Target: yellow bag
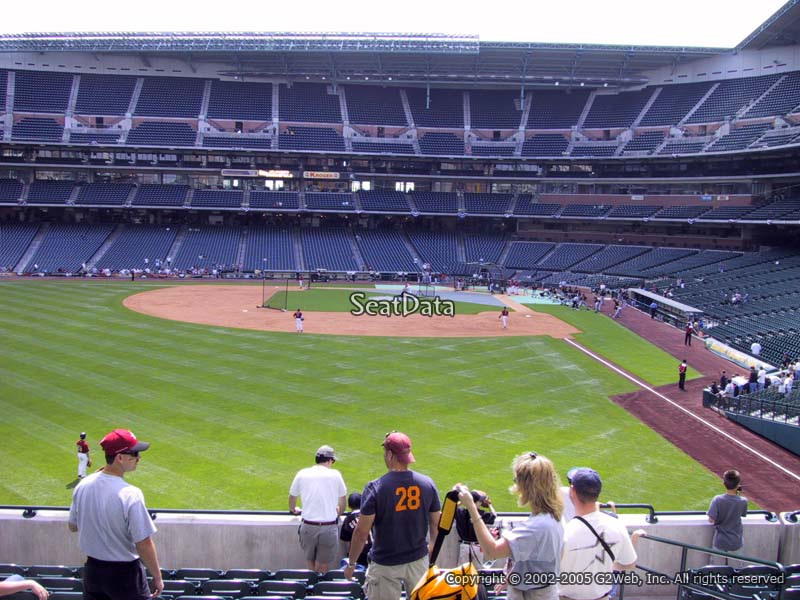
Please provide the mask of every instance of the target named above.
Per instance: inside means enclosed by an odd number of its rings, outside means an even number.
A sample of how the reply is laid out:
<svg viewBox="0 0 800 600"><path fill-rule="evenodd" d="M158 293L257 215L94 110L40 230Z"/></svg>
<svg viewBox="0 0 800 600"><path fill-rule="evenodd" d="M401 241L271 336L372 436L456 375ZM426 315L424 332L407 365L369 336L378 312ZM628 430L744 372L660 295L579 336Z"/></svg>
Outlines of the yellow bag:
<svg viewBox="0 0 800 600"><path fill-rule="evenodd" d="M425 574L416 585L410 594L410 600L476 600L479 596L480 583L478 571L472 563L466 563L453 569L441 569L435 566L430 566Z"/></svg>

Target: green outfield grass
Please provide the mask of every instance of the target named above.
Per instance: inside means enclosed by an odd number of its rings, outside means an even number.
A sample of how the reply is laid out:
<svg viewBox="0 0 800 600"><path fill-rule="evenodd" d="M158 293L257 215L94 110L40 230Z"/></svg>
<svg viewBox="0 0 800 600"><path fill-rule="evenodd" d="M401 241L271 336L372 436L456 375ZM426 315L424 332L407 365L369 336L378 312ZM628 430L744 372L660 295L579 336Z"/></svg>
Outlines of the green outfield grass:
<svg viewBox="0 0 800 600"><path fill-rule="evenodd" d="M266 305L275 308L286 308L293 311L300 308L304 311L350 312L354 307L349 298L354 291L363 291L368 298L393 298L397 293L349 289L331 288L312 288L304 291L290 289L288 292L282 289L277 290L267 300ZM467 302L455 302L455 314L476 314L489 311L500 311L501 307ZM419 297L420 303L431 302L431 298Z"/></svg>
<svg viewBox="0 0 800 600"><path fill-rule="evenodd" d="M138 282L34 281L0 284L0 411L0 459L5 467L0 482L0 504L68 505L76 468L75 445L79 432L85 430L99 466L98 438L114 427L126 427L153 444L129 479L144 489L150 508L284 509L290 481L297 469L312 464L314 451L323 443L334 445L350 492L384 472L380 444L387 430L405 430L413 438L418 470L432 476L442 491L460 480L491 493L499 510L514 510L510 466L513 456L532 449L553 459L562 475L572 466L593 466L605 477L604 498L622 502L650 502L658 509L705 509L720 486L717 478L612 402L609 396L634 390L633 385L562 341L546 337L424 339L280 334L202 326L148 317L123 308L125 296L159 284ZM618 345L630 343L630 333L606 319L610 326L596 350L619 362L632 357L654 367L649 380L661 384L656 349L639 340L633 357L617 353ZM577 337L593 347L592 331Z"/></svg>

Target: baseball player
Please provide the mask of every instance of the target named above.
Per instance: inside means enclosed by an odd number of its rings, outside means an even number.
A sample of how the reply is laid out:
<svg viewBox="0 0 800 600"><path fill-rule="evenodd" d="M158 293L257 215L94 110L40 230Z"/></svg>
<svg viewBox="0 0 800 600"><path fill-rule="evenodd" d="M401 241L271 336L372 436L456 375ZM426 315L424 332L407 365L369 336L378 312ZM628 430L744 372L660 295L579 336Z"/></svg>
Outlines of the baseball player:
<svg viewBox="0 0 800 600"><path fill-rule="evenodd" d="M507 329L509 311L507 307L503 307L503 308L499 317L501 320L503 329Z"/></svg>
<svg viewBox="0 0 800 600"><path fill-rule="evenodd" d="M76 443L77 447L78 467L78 478L81 479L85 477L87 473L87 467L91 467L91 461L89 456L90 448L85 440L86 436L86 432L80 433L80 438Z"/></svg>
<svg viewBox="0 0 800 600"><path fill-rule="evenodd" d="M303 323L304 319L303 314L299 308L298 308L293 315L295 319L296 325L296 330L299 334L303 332Z"/></svg>

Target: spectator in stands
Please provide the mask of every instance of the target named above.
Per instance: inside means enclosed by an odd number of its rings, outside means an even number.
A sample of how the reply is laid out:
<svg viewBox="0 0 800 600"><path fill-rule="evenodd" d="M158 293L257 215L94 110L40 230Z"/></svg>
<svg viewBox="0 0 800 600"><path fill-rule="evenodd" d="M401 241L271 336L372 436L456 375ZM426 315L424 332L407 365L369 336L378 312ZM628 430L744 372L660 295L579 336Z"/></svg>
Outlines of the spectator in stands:
<svg viewBox="0 0 800 600"><path fill-rule="evenodd" d="M748 392L753 393L757 391L758 387L758 373L755 368L755 366L751 366L750 371L748 377Z"/></svg>
<svg viewBox="0 0 800 600"><path fill-rule="evenodd" d="M352 537L359 520L362 497L361 493L353 492L348 497L348 507L351 511L346 513L343 520L340 531L339 539L347 544L348 553L352 541ZM368 563L368 554L372 544L371 533L357 561L356 569L361 570L366 570Z"/></svg>
<svg viewBox="0 0 800 600"><path fill-rule="evenodd" d="M725 390L729 382L727 375L726 370L722 370L721 373L719 382L720 386L723 390Z"/></svg>
<svg viewBox="0 0 800 600"><path fill-rule="evenodd" d="M751 345L751 354L754 356L759 356L761 352L762 348L759 342L758 341L754 341Z"/></svg>
<svg viewBox="0 0 800 600"><path fill-rule="evenodd" d="M612 516L600 511L597 503L602 487L602 481L598 473L592 469L580 468L571 477L570 496L575 506L576 516L564 528L564 546L561 559L562 572L592 574L589 580L577 585L559 585L560 597L576 600L592 600L607 597L611 591L612 583L603 577L610 577L612 570L630 570L634 568L637 558L635 547L640 536L645 535L644 530L636 530L631 537L623 524Z"/></svg>
<svg viewBox="0 0 800 600"><path fill-rule="evenodd" d="M757 386L759 391L765 389L766 385L766 372L765 365L761 364L758 371L757 376Z"/></svg>
<svg viewBox="0 0 800 600"><path fill-rule="evenodd" d="M561 523L563 504L559 488L560 482L552 462L534 451L518 456L514 461L514 484L510 490L518 495L518 505L531 508L531 516L525 521L519 523L512 529L505 531L500 539L495 539L481 518L470 491L466 486L458 484L459 500L468 511L478 539L487 559L511 557L513 561L512 573L519 575L518 583L509 583L508 600L555 600L559 597L556 584L542 586L540 581L531 581L530 574L540 574L558 578L561 571L561 559L564 529Z"/></svg>
<svg viewBox="0 0 800 600"><path fill-rule="evenodd" d="M346 487L340 472L332 468L336 460L334 449L327 445L323 445L315 452L315 466L301 469L296 475L290 487L288 501L290 513L303 516L299 530L300 544L306 559L308 569L321 573L328 572L330 563L336 559L338 550L338 518L345 510ZM303 505L302 511L296 506L299 498Z"/></svg>
<svg viewBox="0 0 800 600"><path fill-rule="evenodd" d="M19 592L31 591L39 600L45 600L49 597L49 592L37 582L31 579L25 579L21 576L17 575L12 575L0 583L0 597L15 594Z"/></svg>
<svg viewBox="0 0 800 600"><path fill-rule="evenodd" d="M164 587L155 545L152 538L156 528L145 505L141 489L124 482L124 474L135 470L138 466L140 453L148 449L151 444L138 440L130 430L116 429L105 436L100 443L106 457L106 465L100 470L83 479L74 489L68 520L69 531L78 532L81 551L87 556L83 576L84 598L118 598L128 600L148 600L159 596ZM145 566L152 578L148 588Z"/></svg>
<svg viewBox="0 0 800 600"><path fill-rule="evenodd" d="M686 391L685 388L686 374L688 367L686 360L684 358L680 365L678 370L679 378L678 386L681 391Z"/></svg>
<svg viewBox="0 0 800 600"><path fill-rule="evenodd" d="M372 530L374 539L366 581L369 600L398 600L403 585L408 594L427 570L430 549L426 539L430 531L432 539L438 526L441 507L437 488L430 478L410 469L409 465L415 461L410 438L402 432L390 432L385 437L383 444L383 456L388 472L381 477L366 484L362 497L361 516L354 532L344 573L346 578L351 579L356 562Z"/></svg>
<svg viewBox="0 0 800 600"><path fill-rule="evenodd" d="M791 394L793 386L793 371L787 369L784 379L783 383L784 387L784 394L787 395Z"/></svg>
<svg viewBox="0 0 800 600"><path fill-rule="evenodd" d="M718 385L716 381L712 381L709 388L710 393L714 395L715 396L719 397L723 394Z"/></svg>
<svg viewBox="0 0 800 600"><path fill-rule="evenodd" d="M741 476L737 470L732 469L723 473L723 483L726 490L724 494L715 496L711 501L708 512L708 520L714 527L712 542L712 549L728 552L733 552L740 549L743 545L743 536L742 517L747 515L748 500L741 495ZM716 558L712 555L711 561L727 564L727 559L723 557Z"/></svg>

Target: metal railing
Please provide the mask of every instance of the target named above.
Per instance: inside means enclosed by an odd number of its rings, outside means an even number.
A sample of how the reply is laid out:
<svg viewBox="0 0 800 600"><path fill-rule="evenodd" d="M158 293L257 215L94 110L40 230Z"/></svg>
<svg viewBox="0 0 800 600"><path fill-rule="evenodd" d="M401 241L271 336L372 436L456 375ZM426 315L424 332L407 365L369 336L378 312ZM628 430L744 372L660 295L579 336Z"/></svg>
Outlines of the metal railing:
<svg viewBox="0 0 800 600"><path fill-rule="evenodd" d="M285 510L237 510L215 509L147 509L154 520L158 514L188 514L259 516L286 516L290 514ZM615 510L645 509L647 513L645 519L648 524L655 524L659 522L659 516L706 516L706 511L656 511L652 504L640 503L621 503L612 505ZM24 518L35 518L39 511L49 511L64 512L68 511L70 507L62 506L18 505L0 505L0 510L20 510ZM772 511L762 510L748 510L748 515L763 515L767 521L775 523L778 519L778 515ZM526 518L530 513L520 512L498 512L497 516ZM613 508L611 504L601 502L600 507L604 509ZM793 515L796 523L800 510L788 514Z"/></svg>
<svg viewBox="0 0 800 600"><path fill-rule="evenodd" d="M693 591L724 600L742 600L742 596L729 593L717 587L712 587L695 582L699 579L702 580L697 572L686 568L688 551L694 551L709 555L724 557L726 560L730 560L773 567L776 571L775 579L785 583L787 575L785 567L780 563L746 556L668 539L648 534L640 539L682 548L679 570L675 574L664 573L637 563L636 568L647 574L645 581L666 584L673 584L678 585L677 598L681 598L684 589ZM783 600L783 584L775 586L777 594L773 600Z"/></svg>

